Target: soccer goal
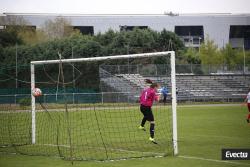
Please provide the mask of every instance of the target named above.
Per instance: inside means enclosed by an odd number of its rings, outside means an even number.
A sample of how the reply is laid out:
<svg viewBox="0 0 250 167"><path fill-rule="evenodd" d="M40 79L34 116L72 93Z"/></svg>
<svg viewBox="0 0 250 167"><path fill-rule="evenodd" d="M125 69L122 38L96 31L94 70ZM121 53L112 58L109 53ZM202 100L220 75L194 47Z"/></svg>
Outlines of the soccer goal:
<svg viewBox="0 0 250 167"><path fill-rule="evenodd" d="M68 159L101 160L120 159L159 156L178 155L177 139L176 92L175 69L175 51L169 51L167 52L160 52L124 55L67 59L63 59L60 54L57 60L31 61L31 92L36 88L40 88L44 95L37 97L31 95L31 107L32 115L31 138L32 144L28 147L46 155L59 155ZM141 91L146 88L145 79L149 79L160 84L170 90L166 101L155 102L152 108L155 119L155 138L158 144L154 144L148 140L149 134L149 122L145 126L145 131L138 128L143 115L140 111L139 98Z"/></svg>

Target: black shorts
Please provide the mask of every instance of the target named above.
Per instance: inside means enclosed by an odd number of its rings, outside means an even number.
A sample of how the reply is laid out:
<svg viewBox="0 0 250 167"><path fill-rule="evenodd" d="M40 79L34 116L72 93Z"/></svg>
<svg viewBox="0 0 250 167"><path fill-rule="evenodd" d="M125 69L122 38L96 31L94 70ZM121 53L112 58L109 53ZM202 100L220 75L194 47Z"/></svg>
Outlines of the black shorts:
<svg viewBox="0 0 250 167"><path fill-rule="evenodd" d="M152 112L151 107L141 105L140 108L140 110L148 122L149 121L154 121L154 117Z"/></svg>

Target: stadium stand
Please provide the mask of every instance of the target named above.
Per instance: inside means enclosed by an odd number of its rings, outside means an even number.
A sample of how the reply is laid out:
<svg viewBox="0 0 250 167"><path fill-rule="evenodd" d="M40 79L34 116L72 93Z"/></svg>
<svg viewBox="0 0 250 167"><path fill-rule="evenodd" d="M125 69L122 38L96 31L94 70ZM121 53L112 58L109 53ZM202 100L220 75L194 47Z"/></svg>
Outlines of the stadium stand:
<svg viewBox="0 0 250 167"><path fill-rule="evenodd" d="M208 75L204 76L194 75L190 76L186 75L180 75L178 76L177 77L177 86L181 89L178 91L182 92L183 91L187 92L187 96L189 93L189 96L185 97L183 97L179 100L185 100L189 99L193 101L236 101L242 99L244 95L248 88L247 84L243 84L243 80L241 83L243 76L237 76L239 80L235 79L235 75Z"/></svg>
<svg viewBox="0 0 250 167"><path fill-rule="evenodd" d="M250 85L250 75L223 74L217 75L205 75L183 74L176 75L176 80L178 91L178 101L228 101L226 102L235 101L242 101ZM119 91L134 92L135 94L139 94L141 90L145 87L144 79L148 78L163 85L168 87L171 91L170 82L170 78L162 76L143 76L139 74L119 74L115 75L109 75L109 77L101 77L101 82L108 86L113 88L114 91ZM102 72L108 74L107 70Z"/></svg>

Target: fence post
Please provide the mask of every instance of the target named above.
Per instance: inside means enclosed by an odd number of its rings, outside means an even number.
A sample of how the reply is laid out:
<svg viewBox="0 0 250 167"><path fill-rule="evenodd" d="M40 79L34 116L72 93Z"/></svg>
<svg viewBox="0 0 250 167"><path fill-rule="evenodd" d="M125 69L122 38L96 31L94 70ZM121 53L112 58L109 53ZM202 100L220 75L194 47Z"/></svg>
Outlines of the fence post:
<svg viewBox="0 0 250 167"><path fill-rule="evenodd" d="M103 105L104 101L103 97L104 93L102 91L101 94L101 100Z"/></svg>
<svg viewBox="0 0 250 167"><path fill-rule="evenodd" d="M17 103L16 96L18 95L15 94L14 98L15 96L14 101L16 106L17 105L16 101Z"/></svg>
<svg viewBox="0 0 250 167"><path fill-rule="evenodd" d="M154 65L155 67L156 73L155 71L156 77L158 75L157 66L158 65Z"/></svg>

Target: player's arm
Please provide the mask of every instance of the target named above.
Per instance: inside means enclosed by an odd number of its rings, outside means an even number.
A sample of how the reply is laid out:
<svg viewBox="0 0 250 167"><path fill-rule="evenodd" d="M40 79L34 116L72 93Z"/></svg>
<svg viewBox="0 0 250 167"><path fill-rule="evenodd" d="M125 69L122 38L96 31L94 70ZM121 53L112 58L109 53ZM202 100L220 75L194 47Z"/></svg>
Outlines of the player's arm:
<svg viewBox="0 0 250 167"><path fill-rule="evenodd" d="M247 105L247 102L249 97L247 96L249 96L248 94L245 98L243 103L242 104L243 106Z"/></svg>
<svg viewBox="0 0 250 167"><path fill-rule="evenodd" d="M244 102L247 103L249 97L249 93L245 98Z"/></svg>
<svg viewBox="0 0 250 167"><path fill-rule="evenodd" d="M156 95L155 97L155 101L159 102L160 100L160 95Z"/></svg>
<svg viewBox="0 0 250 167"><path fill-rule="evenodd" d="M160 98L161 94L156 93L152 93L152 94L154 101L155 101L159 102L160 100Z"/></svg>

